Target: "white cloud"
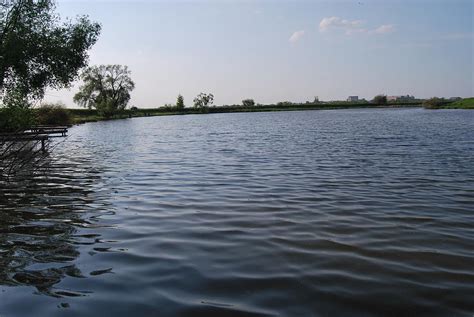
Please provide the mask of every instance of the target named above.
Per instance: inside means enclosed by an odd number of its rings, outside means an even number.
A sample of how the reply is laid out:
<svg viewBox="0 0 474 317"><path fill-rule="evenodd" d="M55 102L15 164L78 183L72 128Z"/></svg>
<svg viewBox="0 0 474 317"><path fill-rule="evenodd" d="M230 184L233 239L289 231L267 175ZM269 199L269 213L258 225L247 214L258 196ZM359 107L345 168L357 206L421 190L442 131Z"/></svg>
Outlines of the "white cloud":
<svg viewBox="0 0 474 317"><path fill-rule="evenodd" d="M395 29L394 25L388 24L386 25L382 25L371 32L371 33L378 34L385 34L392 33L396 30Z"/></svg>
<svg viewBox="0 0 474 317"><path fill-rule="evenodd" d="M304 36L305 32L304 30L299 30L301 31L297 31L293 33L289 39L290 42L292 43L296 43L298 41Z"/></svg>
<svg viewBox="0 0 474 317"><path fill-rule="evenodd" d="M349 20L343 19L339 17L330 17L322 19L319 25L319 31L324 32L334 29L340 29L346 32L346 34L351 34L355 32L364 32L363 25L364 21L360 20Z"/></svg>
<svg viewBox="0 0 474 317"><path fill-rule="evenodd" d="M340 30L344 31L346 35L361 34L387 34L391 33L395 31L395 26L391 24L382 25L375 29L368 29L364 27L365 21L361 20L351 20L343 19L339 17L326 17L321 20L319 27L320 32L327 32L331 30Z"/></svg>

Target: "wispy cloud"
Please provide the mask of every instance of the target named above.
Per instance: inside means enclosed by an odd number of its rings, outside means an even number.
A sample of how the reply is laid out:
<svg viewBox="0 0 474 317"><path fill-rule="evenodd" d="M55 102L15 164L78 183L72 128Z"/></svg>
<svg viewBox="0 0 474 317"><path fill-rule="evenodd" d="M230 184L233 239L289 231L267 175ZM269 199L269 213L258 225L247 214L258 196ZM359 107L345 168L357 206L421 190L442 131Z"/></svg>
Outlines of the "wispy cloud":
<svg viewBox="0 0 474 317"><path fill-rule="evenodd" d="M392 33L396 30L394 25L388 24L382 25L374 29L370 29L365 27L365 20L349 20L338 17L327 17L322 19L319 25L319 30L323 33L327 32L331 30L342 30L346 35L361 34L379 34L379 35Z"/></svg>
<svg viewBox="0 0 474 317"><path fill-rule="evenodd" d="M363 25L365 21L359 20L349 20L343 19L339 17L328 17L322 19L319 25L319 30L322 32L326 32L332 29L339 29L344 31L349 34L352 32L364 30Z"/></svg>
<svg viewBox="0 0 474 317"><path fill-rule="evenodd" d="M387 25L382 25L375 29L376 30L371 31L372 34L387 34L395 32L395 26L391 24L385 24Z"/></svg>
<svg viewBox="0 0 474 317"><path fill-rule="evenodd" d="M304 30L300 30L293 33L289 39L290 44L291 43L295 43L297 42L304 36L305 32Z"/></svg>

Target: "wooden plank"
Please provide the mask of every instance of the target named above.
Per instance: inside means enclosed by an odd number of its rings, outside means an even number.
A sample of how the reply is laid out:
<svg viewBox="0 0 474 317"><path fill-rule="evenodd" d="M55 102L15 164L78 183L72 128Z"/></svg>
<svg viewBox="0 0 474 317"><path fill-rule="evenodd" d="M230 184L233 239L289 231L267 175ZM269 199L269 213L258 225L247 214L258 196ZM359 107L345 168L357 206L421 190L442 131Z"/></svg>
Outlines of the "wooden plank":
<svg viewBox="0 0 474 317"><path fill-rule="evenodd" d="M16 136L0 136L0 141L5 142L13 142L32 141L39 141L48 140L49 138L50 137L46 135L36 136L24 136L18 135Z"/></svg>
<svg viewBox="0 0 474 317"><path fill-rule="evenodd" d="M39 134L61 134L61 136L66 136L68 131L68 129L66 128L38 128L34 129L31 129L31 132Z"/></svg>
<svg viewBox="0 0 474 317"><path fill-rule="evenodd" d="M66 127L47 127L49 128L43 127L45 128L30 128L31 131L66 131L69 129Z"/></svg>
<svg viewBox="0 0 474 317"><path fill-rule="evenodd" d="M66 129L71 127L72 126L62 125L34 125L36 126L32 126L31 129L54 128L59 128Z"/></svg>
<svg viewBox="0 0 474 317"><path fill-rule="evenodd" d="M5 136L32 136L41 135L60 134L64 134L64 137L67 132L67 130L62 130L60 131L45 131L37 132L29 131L18 133L0 133L0 137Z"/></svg>

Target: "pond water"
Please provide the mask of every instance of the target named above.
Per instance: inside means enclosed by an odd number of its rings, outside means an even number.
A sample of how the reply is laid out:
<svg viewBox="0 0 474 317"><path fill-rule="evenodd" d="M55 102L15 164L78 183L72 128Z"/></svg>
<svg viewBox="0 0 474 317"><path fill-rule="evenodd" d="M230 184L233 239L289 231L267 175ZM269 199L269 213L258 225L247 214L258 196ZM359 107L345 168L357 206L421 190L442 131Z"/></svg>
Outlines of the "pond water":
<svg viewBox="0 0 474 317"><path fill-rule="evenodd" d="M27 180L16 180L0 186L0 316L382 316L473 316L474 309L474 111L428 111L420 109L350 110L201 115L158 117L83 124L70 129L70 137L56 145L46 166Z"/></svg>

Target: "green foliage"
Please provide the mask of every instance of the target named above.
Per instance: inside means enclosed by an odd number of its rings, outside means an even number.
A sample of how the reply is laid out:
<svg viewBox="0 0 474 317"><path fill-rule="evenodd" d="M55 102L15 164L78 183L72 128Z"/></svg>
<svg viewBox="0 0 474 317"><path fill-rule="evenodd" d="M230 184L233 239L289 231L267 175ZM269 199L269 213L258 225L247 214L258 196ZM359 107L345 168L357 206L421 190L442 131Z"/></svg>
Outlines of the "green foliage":
<svg viewBox="0 0 474 317"><path fill-rule="evenodd" d="M166 104L158 109L161 111L166 112L173 112L177 111L177 106L176 106L172 104Z"/></svg>
<svg viewBox="0 0 474 317"><path fill-rule="evenodd" d="M34 117L29 107L29 103L24 96L19 92L14 90L3 98L3 104L0 104L0 132L13 132L25 130L29 128L34 122Z"/></svg>
<svg viewBox="0 0 474 317"><path fill-rule="evenodd" d="M70 125L72 122L72 117L70 111L66 109L64 104L60 103L53 104L52 103L48 104L43 104L35 111L36 117L36 123L40 125Z"/></svg>
<svg viewBox="0 0 474 317"><path fill-rule="evenodd" d="M176 109L179 111L183 111L185 107L184 103L184 99L182 95L180 93L177 98Z"/></svg>
<svg viewBox="0 0 474 317"><path fill-rule="evenodd" d="M446 103L444 99L435 97L432 98L428 99L427 99L423 101L423 104L422 104L425 109L438 109L440 108Z"/></svg>
<svg viewBox="0 0 474 317"><path fill-rule="evenodd" d="M378 95L373 98L372 103L373 103L377 105L386 105L387 103L387 96L385 95Z"/></svg>
<svg viewBox="0 0 474 317"><path fill-rule="evenodd" d="M242 100L242 105L245 107L250 107L255 106L255 101L252 99L246 99Z"/></svg>
<svg viewBox="0 0 474 317"><path fill-rule="evenodd" d="M464 98L466 99L462 99L449 104L445 106L445 108L454 109L474 109L474 98Z"/></svg>
<svg viewBox="0 0 474 317"><path fill-rule="evenodd" d="M89 109L95 108L101 116L108 118L120 112L125 109L131 97L130 92L134 89L135 85L130 76L131 72L129 71L127 66L115 65L102 65L89 67L82 72L81 77L84 83L80 88L79 92L74 97L74 101L80 105Z"/></svg>
<svg viewBox="0 0 474 317"><path fill-rule="evenodd" d="M213 94L209 94L201 93L194 99L194 107L202 112L207 112L209 107L213 104L214 99L214 95Z"/></svg>
<svg viewBox="0 0 474 317"><path fill-rule="evenodd" d="M22 92L17 90L18 89L14 89L4 96L3 101L3 106L10 108L21 108L25 109L30 107L30 104L27 98Z"/></svg>
<svg viewBox="0 0 474 317"><path fill-rule="evenodd" d="M279 102L278 101L277 106L282 107L293 106L294 104L292 102L288 101L282 101L284 102Z"/></svg>
<svg viewBox="0 0 474 317"><path fill-rule="evenodd" d="M79 17L75 23L71 22L61 23L58 15L54 12L55 5L53 0L19 0L15 1L3 1L0 5L0 99L6 99L10 93L19 94L25 99L38 99L42 98L47 87L57 89L69 86L72 81L77 77L79 70L87 65L88 56L87 51L96 43L100 30L100 25L89 21L87 17Z"/></svg>
<svg viewBox="0 0 474 317"><path fill-rule="evenodd" d="M22 107L10 106L12 107L6 107L0 108L0 132L15 132L25 130L29 128L34 122L34 117L31 109Z"/></svg>

